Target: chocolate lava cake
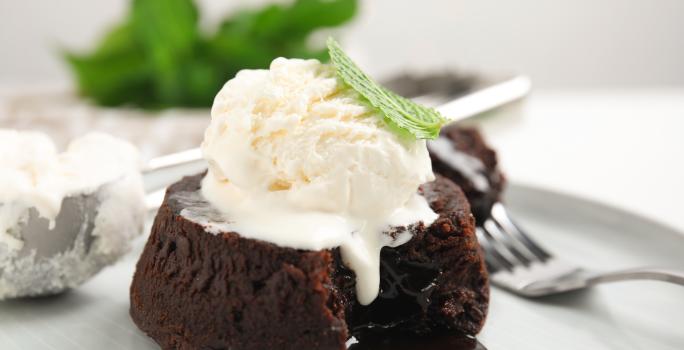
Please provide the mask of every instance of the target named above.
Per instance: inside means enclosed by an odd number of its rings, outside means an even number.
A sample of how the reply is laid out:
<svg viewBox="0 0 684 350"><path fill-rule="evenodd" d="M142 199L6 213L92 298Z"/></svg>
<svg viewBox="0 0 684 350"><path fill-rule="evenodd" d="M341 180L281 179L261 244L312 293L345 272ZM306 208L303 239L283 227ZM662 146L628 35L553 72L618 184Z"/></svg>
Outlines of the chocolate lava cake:
<svg viewBox="0 0 684 350"><path fill-rule="evenodd" d="M446 177L453 181L462 189L469 201L474 216L478 225L488 218L492 205L500 200L501 194L505 186L505 179L498 166L496 152L487 145L479 131L475 128L450 125L443 128L438 139L429 142L428 146L434 172Z"/></svg>
<svg viewBox="0 0 684 350"><path fill-rule="evenodd" d="M489 294L488 278L482 254L475 235L474 220L467 200L462 191L451 181L438 175L435 181L421 186L420 190L439 217L429 228L419 223L406 228L396 228L387 234L395 234L401 230L410 230L414 236L410 241L395 248L383 247L381 254L381 287L379 296L370 305L362 306L357 301L355 293L355 274L342 264L338 249L315 251L300 250L282 247L263 241L245 238L234 232L210 233L207 228L183 215L184 203L178 194L198 192L204 174L185 178L170 187L154 222L151 234L138 263L131 288L131 315L135 323L164 349L222 349L245 350L318 349L343 350L348 339L353 335L358 339L389 330L420 334L443 332L477 334L482 327L487 313Z"/></svg>

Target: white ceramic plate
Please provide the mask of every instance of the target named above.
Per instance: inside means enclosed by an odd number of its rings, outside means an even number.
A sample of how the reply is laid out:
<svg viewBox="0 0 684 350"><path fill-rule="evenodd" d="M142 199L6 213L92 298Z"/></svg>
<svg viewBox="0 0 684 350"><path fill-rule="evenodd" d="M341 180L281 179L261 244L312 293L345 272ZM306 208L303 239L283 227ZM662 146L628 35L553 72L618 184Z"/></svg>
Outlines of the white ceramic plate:
<svg viewBox="0 0 684 350"><path fill-rule="evenodd" d="M601 286L589 291L535 301L525 300L493 288L489 319L483 332L478 338L490 350L524 349L528 350L577 349L684 349L684 288L657 282L626 282ZM550 250L567 259L589 267L608 269L644 265L664 265L684 268L684 237L671 229L638 216L588 201L528 187L512 186L507 196L507 202L514 217ZM157 345L138 330L128 316L128 291L135 263L145 241L139 239L133 252L117 265L109 268L81 288L57 297L0 303L0 350L61 349L158 349Z"/></svg>

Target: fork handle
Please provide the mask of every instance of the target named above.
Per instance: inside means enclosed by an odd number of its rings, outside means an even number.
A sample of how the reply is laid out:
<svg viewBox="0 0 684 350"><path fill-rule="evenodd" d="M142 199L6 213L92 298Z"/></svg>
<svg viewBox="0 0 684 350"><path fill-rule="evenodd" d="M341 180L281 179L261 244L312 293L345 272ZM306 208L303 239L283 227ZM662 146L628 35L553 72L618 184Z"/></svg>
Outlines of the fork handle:
<svg viewBox="0 0 684 350"><path fill-rule="evenodd" d="M619 270L610 272L593 274L587 278L587 285L593 285L601 283L631 280L654 280L684 285L684 270L668 268L636 268L632 269Z"/></svg>

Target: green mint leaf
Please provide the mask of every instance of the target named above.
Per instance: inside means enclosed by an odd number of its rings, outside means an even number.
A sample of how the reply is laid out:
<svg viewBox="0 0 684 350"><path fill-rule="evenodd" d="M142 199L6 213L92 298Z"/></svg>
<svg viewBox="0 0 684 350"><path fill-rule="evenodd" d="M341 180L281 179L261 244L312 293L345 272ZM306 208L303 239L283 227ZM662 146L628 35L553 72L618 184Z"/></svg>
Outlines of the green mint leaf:
<svg viewBox="0 0 684 350"><path fill-rule="evenodd" d="M101 105L110 106L125 104L132 104L141 105L148 104L153 98L151 92L153 88L149 82L152 76L143 51L136 43L130 23L125 22L110 29L93 52L89 54L79 54L67 52L63 52L64 58L71 68L78 84L79 92Z"/></svg>
<svg viewBox="0 0 684 350"><path fill-rule="evenodd" d="M125 22L110 28L108 32L104 35L93 54L102 57L108 55L115 55L125 51L131 52L136 51L140 52L140 49L135 40L131 24L129 22Z"/></svg>
<svg viewBox="0 0 684 350"><path fill-rule="evenodd" d="M126 104L146 105L153 100L151 95L152 87L150 83L151 73L143 56L134 51L124 50L118 50L105 53L98 53L90 55L65 54L65 58L73 71L79 87L80 93L90 98L100 105L111 106Z"/></svg>
<svg viewBox="0 0 684 350"><path fill-rule="evenodd" d="M154 72L153 78L158 102L165 105L180 102L187 104L188 90L183 73L185 64L193 57L196 45L199 39L198 10L192 0L133 0L131 14L132 27L138 41L146 53L146 58Z"/></svg>
<svg viewBox="0 0 684 350"><path fill-rule="evenodd" d="M438 137L440 128L447 120L436 110L418 104L397 94L378 84L365 74L344 52L339 45L333 38L329 38L327 42L330 58L340 79L363 97L384 116L385 122L395 128L408 133L419 139L434 139Z"/></svg>
<svg viewBox="0 0 684 350"><path fill-rule="evenodd" d="M317 29L325 27L333 27L338 26L352 19L357 12L358 6L357 0L329 0L325 1L319 0L297 0L290 8L288 12L289 26L289 32L293 35L300 35L305 36Z"/></svg>
<svg viewBox="0 0 684 350"><path fill-rule="evenodd" d="M160 60L174 59L180 56L187 56L193 54L193 49L199 37L199 14L197 8L192 0L133 0L131 11L132 27L137 38L145 49L149 51L153 59ZM164 57L166 55L173 57Z"/></svg>

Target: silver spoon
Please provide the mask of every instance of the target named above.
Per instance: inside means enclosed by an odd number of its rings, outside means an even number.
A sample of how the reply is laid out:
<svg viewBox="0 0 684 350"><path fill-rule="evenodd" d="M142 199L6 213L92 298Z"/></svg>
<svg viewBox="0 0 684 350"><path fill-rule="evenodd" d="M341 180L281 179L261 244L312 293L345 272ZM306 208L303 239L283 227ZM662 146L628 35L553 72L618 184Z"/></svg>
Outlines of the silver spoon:
<svg viewBox="0 0 684 350"><path fill-rule="evenodd" d="M24 242L20 250L12 250L6 244L0 243L0 300L14 298L42 296L56 294L84 283L106 266L112 264L129 250L130 238L123 235L117 240L111 241L105 246L99 230L106 230L110 228L125 227L137 233L141 232L146 209L155 209L161 202L164 187L185 175L197 173L206 167L198 148L152 159L142 173L146 196L146 203L127 203L121 206L121 219L130 221L117 223L97 221L98 213L102 208L104 201L125 179L119 179L105 184L90 194L73 196L64 199L60 210L51 227L49 220L40 216L36 208L29 208L25 216L16 226L10 229L13 236Z"/></svg>

